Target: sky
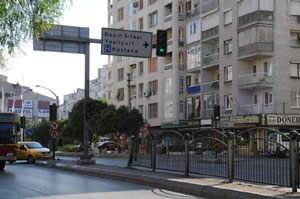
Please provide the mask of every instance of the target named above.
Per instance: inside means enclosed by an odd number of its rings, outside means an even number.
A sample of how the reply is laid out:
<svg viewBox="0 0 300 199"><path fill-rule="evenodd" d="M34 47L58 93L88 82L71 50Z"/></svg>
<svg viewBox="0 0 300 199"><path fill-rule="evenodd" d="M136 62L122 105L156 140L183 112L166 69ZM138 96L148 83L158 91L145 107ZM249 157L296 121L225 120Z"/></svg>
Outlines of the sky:
<svg viewBox="0 0 300 199"><path fill-rule="evenodd" d="M0 73L8 77L8 82L13 83L18 83L25 86L31 87L33 91L50 97L55 98L53 94L45 89L35 87L38 85L45 87L53 91L59 98L61 103L63 103L63 95L73 93L78 88L84 88L84 66L85 60L83 54L58 53L50 52L33 51L33 45L31 41L23 45L22 50L25 53L20 53L17 57L9 60L8 69L0 71ZM90 38L101 39L101 27L107 27L107 0L73 0L71 7L66 9L64 15L60 21L60 25L67 25L85 27L90 27ZM98 71L103 65L107 64L107 56L100 53L101 45L99 44L91 44L90 51L90 80L96 79Z"/></svg>

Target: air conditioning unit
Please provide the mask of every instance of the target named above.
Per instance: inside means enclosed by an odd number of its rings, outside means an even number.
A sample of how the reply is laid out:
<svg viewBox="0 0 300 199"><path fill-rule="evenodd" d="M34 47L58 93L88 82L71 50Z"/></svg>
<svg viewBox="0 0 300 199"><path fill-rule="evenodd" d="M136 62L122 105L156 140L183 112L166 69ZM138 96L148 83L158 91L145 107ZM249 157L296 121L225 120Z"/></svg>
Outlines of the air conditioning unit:
<svg viewBox="0 0 300 199"><path fill-rule="evenodd" d="M134 8L137 8L138 6L138 2L134 2L133 5Z"/></svg>
<svg viewBox="0 0 300 199"><path fill-rule="evenodd" d="M150 97L151 96L151 92L149 91L147 92L145 92L144 95L146 97Z"/></svg>

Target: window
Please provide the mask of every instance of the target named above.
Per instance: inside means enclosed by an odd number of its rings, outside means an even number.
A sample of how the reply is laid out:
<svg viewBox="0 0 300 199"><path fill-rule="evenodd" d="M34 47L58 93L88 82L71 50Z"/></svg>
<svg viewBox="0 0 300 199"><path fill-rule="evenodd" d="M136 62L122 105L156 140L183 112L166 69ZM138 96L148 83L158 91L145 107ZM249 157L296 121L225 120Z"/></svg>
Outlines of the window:
<svg viewBox="0 0 300 199"><path fill-rule="evenodd" d="M293 46L300 46L300 32L291 32L290 35L290 45Z"/></svg>
<svg viewBox="0 0 300 199"><path fill-rule="evenodd" d="M211 14L207 16L202 19L202 31L205 31L215 27L219 26L219 12L215 12L214 14Z"/></svg>
<svg viewBox="0 0 300 199"><path fill-rule="evenodd" d="M143 30L144 26L143 28L143 17L141 17L140 19L139 17L138 23L139 21L138 28L140 31Z"/></svg>
<svg viewBox="0 0 300 199"><path fill-rule="evenodd" d="M149 28L156 26L158 22L158 15L156 10L155 12L154 12L150 14L149 15Z"/></svg>
<svg viewBox="0 0 300 199"><path fill-rule="evenodd" d="M189 87L191 86L191 76L186 76L186 86Z"/></svg>
<svg viewBox="0 0 300 199"><path fill-rule="evenodd" d="M164 117L167 118L173 118L173 102L171 101L167 101L166 103L165 101L164 113Z"/></svg>
<svg viewBox="0 0 300 199"><path fill-rule="evenodd" d="M118 21L120 21L124 19L124 7L120 8L119 8L117 12L119 13L117 13L118 19Z"/></svg>
<svg viewBox="0 0 300 199"><path fill-rule="evenodd" d="M139 62L138 65L139 69L138 67L139 72L138 70L139 74L138 72L139 76L142 76L144 71L144 66L143 61Z"/></svg>
<svg viewBox="0 0 300 199"><path fill-rule="evenodd" d="M295 91L297 92L291 92L291 106L293 107L300 108L300 91Z"/></svg>
<svg viewBox="0 0 300 199"><path fill-rule="evenodd" d="M267 27L260 26L256 27L253 27L239 33L238 34L238 46L241 47L249 45L255 43L259 42L266 43L272 43L273 41L273 37L274 31L272 27Z"/></svg>
<svg viewBox="0 0 300 199"><path fill-rule="evenodd" d="M232 110L232 105L233 99L232 95L226 95L224 96L225 100L225 110Z"/></svg>
<svg viewBox="0 0 300 199"><path fill-rule="evenodd" d="M265 107L272 106L273 102L273 98L272 93L270 93L266 92L265 94L264 92L264 103Z"/></svg>
<svg viewBox="0 0 300 199"><path fill-rule="evenodd" d="M231 53L232 51L232 39L224 41L224 54Z"/></svg>
<svg viewBox="0 0 300 199"><path fill-rule="evenodd" d="M185 77L181 76L179 78L179 94L183 94L184 92L184 78Z"/></svg>
<svg viewBox="0 0 300 199"><path fill-rule="evenodd" d="M165 80L165 94L171 94L172 92L172 77L166 77Z"/></svg>
<svg viewBox="0 0 300 199"><path fill-rule="evenodd" d="M136 14L136 7L134 6L135 0L133 0L133 1L129 3L129 16L134 16L132 15Z"/></svg>
<svg viewBox="0 0 300 199"><path fill-rule="evenodd" d="M158 116L158 104L156 103L152 104L149 104L149 118L157 118Z"/></svg>
<svg viewBox="0 0 300 199"><path fill-rule="evenodd" d="M149 90L151 93L151 95L156 95L157 94L158 86L158 80L153 80L155 81L150 81L149 84Z"/></svg>
<svg viewBox="0 0 300 199"><path fill-rule="evenodd" d="M143 105L139 105L138 108L139 114L140 112L143 116Z"/></svg>
<svg viewBox="0 0 300 199"><path fill-rule="evenodd" d="M224 80L227 81L232 81L232 66L228 66L224 67Z"/></svg>
<svg viewBox="0 0 300 199"><path fill-rule="evenodd" d="M298 15L299 17L300 13L300 1L292 0L291 0L290 5L290 14L293 15Z"/></svg>
<svg viewBox="0 0 300 199"><path fill-rule="evenodd" d="M143 86L144 88L143 83L140 83L138 87L138 93L139 97L143 97L143 91L144 93L143 89L144 90Z"/></svg>
<svg viewBox="0 0 300 199"><path fill-rule="evenodd" d="M139 8L140 10L143 9L143 1L145 0L139 0Z"/></svg>
<svg viewBox="0 0 300 199"><path fill-rule="evenodd" d="M298 77L299 79L300 75L300 61L297 62L299 63L291 62L290 67L290 76L293 77Z"/></svg>
<svg viewBox="0 0 300 199"><path fill-rule="evenodd" d="M191 21L186 24L186 42L187 44L197 41L201 39L201 23L200 19L196 19Z"/></svg>
<svg viewBox="0 0 300 199"><path fill-rule="evenodd" d="M108 91L108 98L109 100L112 99L112 92L110 91Z"/></svg>
<svg viewBox="0 0 300 199"><path fill-rule="evenodd" d="M135 21L130 23L129 24L129 30L136 30L136 22Z"/></svg>
<svg viewBox="0 0 300 199"><path fill-rule="evenodd" d="M201 66L201 46L199 45L195 46L193 46L187 49L187 69L191 69L196 68Z"/></svg>
<svg viewBox="0 0 300 199"><path fill-rule="evenodd" d="M265 78L267 76L272 76L272 63L270 62L264 62L264 74Z"/></svg>
<svg viewBox="0 0 300 199"><path fill-rule="evenodd" d="M124 68L120 68L122 69L118 69L118 81L123 81L124 79Z"/></svg>
<svg viewBox="0 0 300 199"><path fill-rule="evenodd" d="M151 58L149 61L149 73L157 72L157 57L153 57L155 58Z"/></svg>
<svg viewBox="0 0 300 199"><path fill-rule="evenodd" d="M258 103L258 95L256 94L254 95L253 96L253 105L257 105Z"/></svg>
<svg viewBox="0 0 300 199"><path fill-rule="evenodd" d="M149 0L149 5L153 4L157 2L157 0Z"/></svg>
<svg viewBox="0 0 300 199"><path fill-rule="evenodd" d="M118 101L123 101L124 99L124 88L121 88L117 90L117 96L116 97Z"/></svg>
<svg viewBox="0 0 300 199"><path fill-rule="evenodd" d="M180 113L183 113L184 111L184 101L180 101L179 105L179 109Z"/></svg>
<svg viewBox="0 0 300 199"><path fill-rule="evenodd" d="M224 12L224 25L226 25L232 23L232 9L225 11Z"/></svg>

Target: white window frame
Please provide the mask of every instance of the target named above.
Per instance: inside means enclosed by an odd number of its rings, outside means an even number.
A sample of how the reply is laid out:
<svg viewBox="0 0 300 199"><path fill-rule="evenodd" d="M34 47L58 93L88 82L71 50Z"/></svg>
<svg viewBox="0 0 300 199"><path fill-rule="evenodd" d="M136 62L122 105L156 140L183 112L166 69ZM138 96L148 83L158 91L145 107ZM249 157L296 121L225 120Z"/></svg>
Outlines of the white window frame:
<svg viewBox="0 0 300 199"><path fill-rule="evenodd" d="M233 96L231 95L224 95L224 100L225 104L224 102L225 111L228 111L233 109L232 105L233 101Z"/></svg>
<svg viewBox="0 0 300 199"><path fill-rule="evenodd" d="M291 62L290 65L290 77L300 78L300 61L296 61L298 62ZM296 73L295 75L293 74Z"/></svg>
<svg viewBox="0 0 300 199"><path fill-rule="evenodd" d="M165 80L165 94L171 94L172 92L172 77L166 77Z"/></svg>
<svg viewBox="0 0 300 199"><path fill-rule="evenodd" d="M264 95L264 106L267 107L273 106L273 94L270 92L265 92Z"/></svg>
<svg viewBox="0 0 300 199"><path fill-rule="evenodd" d="M151 28L157 26L158 22L158 12L156 11L149 14L149 28Z"/></svg>
<svg viewBox="0 0 300 199"><path fill-rule="evenodd" d="M224 11L224 25L227 25L232 23L233 19L232 13L232 9L231 8Z"/></svg>
<svg viewBox="0 0 300 199"><path fill-rule="evenodd" d="M225 40L224 43L224 54L227 54L232 53L232 39L228 39L230 40Z"/></svg>
<svg viewBox="0 0 300 199"><path fill-rule="evenodd" d="M225 82L232 81L232 65L224 67L224 78Z"/></svg>
<svg viewBox="0 0 300 199"><path fill-rule="evenodd" d="M300 16L300 1L292 0L290 2L290 15Z"/></svg>

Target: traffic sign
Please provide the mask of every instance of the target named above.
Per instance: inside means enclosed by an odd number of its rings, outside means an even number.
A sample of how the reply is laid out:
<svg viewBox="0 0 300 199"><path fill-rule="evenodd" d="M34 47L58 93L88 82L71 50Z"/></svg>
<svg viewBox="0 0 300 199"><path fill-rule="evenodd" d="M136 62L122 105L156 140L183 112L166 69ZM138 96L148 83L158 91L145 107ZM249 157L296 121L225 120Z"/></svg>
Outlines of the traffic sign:
<svg viewBox="0 0 300 199"><path fill-rule="evenodd" d="M233 128L234 126L234 122L230 121L218 121L217 124L217 128Z"/></svg>
<svg viewBox="0 0 300 199"><path fill-rule="evenodd" d="M51 131L50 134L51 139L55 139L59 138L59 134L58 131Z"/></svg>
<svg viewBox="0 0 300 199"><path fill-rule="evenodd" d="M54 130L58 130L59 126L59 125L58 121L51 121L50 126L51 129Z"/></svg>
<svg viewBox="0 0 300 199"><path fill-rule="evenodd" d="M102 37L101 54L109 55L122 56L134 57L147 58L151 58L152 56L152 32L134 31L125 30L117 29L102 28Z"/></svg>
<svg viewBox="0 0 300 199"><path fill-rule="evenodd" d="M25 134L27 134L25 135L31 137L32 135L32 130L26 130Z"/></svg>
<svg viewBox="0 0 300 199"><path fill-rule="evenodd" d="M68 53L72 53L85 54L85 43L83 42L79 42L79 40L83 40L87 38L89 38L89 29L90 28L69 26L62 25L60 26L55 26L39 38L39 41L34 41L33 44L33 50L38 51L64 52Z"/></svg>

